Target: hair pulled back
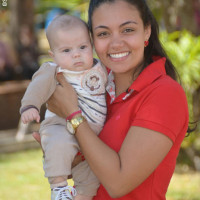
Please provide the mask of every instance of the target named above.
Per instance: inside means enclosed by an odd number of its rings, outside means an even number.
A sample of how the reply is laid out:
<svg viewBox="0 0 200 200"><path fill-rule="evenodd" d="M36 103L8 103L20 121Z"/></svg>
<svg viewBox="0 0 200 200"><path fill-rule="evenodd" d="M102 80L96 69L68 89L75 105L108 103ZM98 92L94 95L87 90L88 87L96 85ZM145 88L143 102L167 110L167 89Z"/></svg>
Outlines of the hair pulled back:
<svg viewBox="0 0 200 200"><path fill-rule="evenodd" d="M159 37L159 27L156 20L148 6L145 1L146 0L123 0L130 4L134 6L138 9L139 12L144 25L144 27L151 26L151 35L149 39L149 44L146 48L145 46L144 55L144 63L141 69L140 73L151 63L153 62L152 58L154 57L152 56L159 56L164 57L166 58L166 62L165 66L166 72L169 76L175 80L177 80L177 73L174 66L173 65L166 54L160 42ZM93 33L92 28L92 17L95 10L96 9L101 5L105 3L113 3L120 0L90 0L88 15L88 24L90 32Z"/></svg>

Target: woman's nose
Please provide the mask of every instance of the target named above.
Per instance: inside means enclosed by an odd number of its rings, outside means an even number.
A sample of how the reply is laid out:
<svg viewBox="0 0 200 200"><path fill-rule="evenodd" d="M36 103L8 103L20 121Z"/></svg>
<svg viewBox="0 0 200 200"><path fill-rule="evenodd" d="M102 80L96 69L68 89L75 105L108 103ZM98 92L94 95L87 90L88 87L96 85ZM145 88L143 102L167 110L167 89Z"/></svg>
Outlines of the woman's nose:
<svg viewBox="0 0 200 200"><path fill-rule="evenodd" d="M124 43L124 42L121 36L119 35L113 35L111 39L110 46L113 50L119 50L123 47Z"/></svg>

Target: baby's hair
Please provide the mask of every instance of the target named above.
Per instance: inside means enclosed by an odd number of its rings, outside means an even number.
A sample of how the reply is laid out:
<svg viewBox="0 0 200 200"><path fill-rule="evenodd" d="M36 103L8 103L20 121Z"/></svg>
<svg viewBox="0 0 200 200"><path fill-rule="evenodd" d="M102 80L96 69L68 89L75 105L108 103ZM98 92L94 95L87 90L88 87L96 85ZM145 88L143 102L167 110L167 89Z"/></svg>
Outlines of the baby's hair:
<svg viewBox="0 0 200 200"><path fill-rule="evenodd" d="M46 32L46 36L49 43L50 47L52 47L52 39L54 35L57 30L62 30L66 31L76 26L81 26L87 30L89 35L89 31L87 23L85 22L81 19L77 17L69 15L64 14L56 17L51 21L47 28Z"/></svg>

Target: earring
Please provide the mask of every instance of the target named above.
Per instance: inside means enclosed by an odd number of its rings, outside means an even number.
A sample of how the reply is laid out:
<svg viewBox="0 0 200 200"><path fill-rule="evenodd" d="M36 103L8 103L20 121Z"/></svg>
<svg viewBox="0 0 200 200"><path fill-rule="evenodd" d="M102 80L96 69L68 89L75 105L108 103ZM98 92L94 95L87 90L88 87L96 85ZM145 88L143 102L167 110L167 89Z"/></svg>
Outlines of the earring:
<svg viewBox="0 0 200 200"><path fill-rule="evenodd" d="M149 45L149 41L147 40L148 41L144 41L144 47L147 47Z"/></svg>

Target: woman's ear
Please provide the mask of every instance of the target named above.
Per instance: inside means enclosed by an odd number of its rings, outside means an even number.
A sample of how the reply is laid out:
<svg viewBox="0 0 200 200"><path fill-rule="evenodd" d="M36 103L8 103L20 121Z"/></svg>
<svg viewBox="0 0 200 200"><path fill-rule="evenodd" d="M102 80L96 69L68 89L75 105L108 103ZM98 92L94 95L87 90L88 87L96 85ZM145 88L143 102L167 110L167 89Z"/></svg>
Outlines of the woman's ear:
<svg viewBox="0 0 200 200"><path fill-rule="evenodd" d="M151 33L151 25L149 25L145 27L145 41L148 41L150 37Z"/></svg>

